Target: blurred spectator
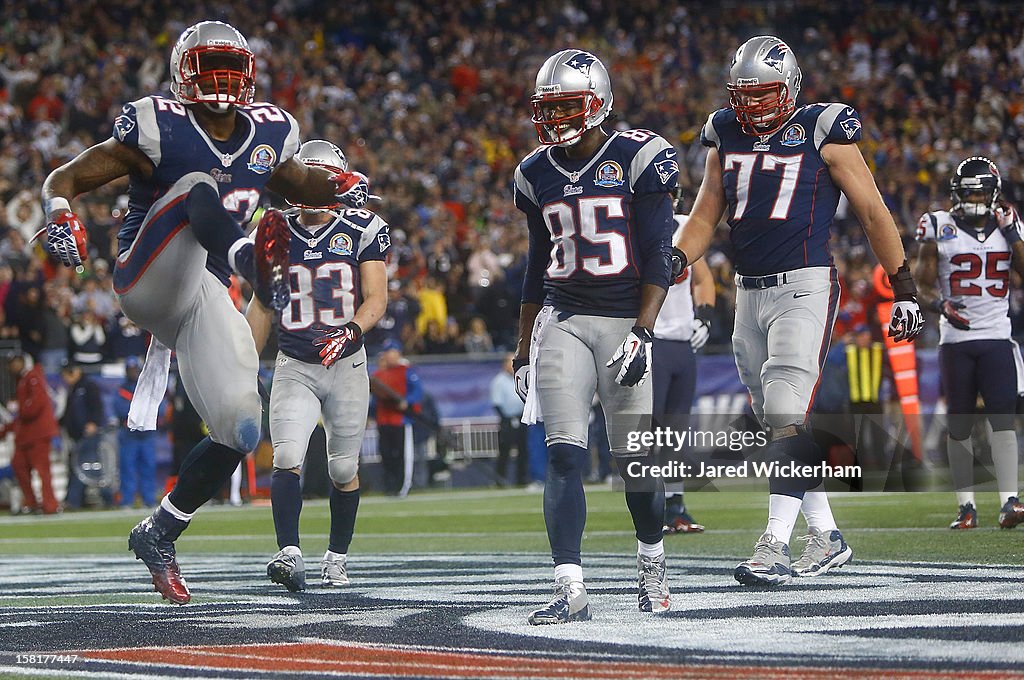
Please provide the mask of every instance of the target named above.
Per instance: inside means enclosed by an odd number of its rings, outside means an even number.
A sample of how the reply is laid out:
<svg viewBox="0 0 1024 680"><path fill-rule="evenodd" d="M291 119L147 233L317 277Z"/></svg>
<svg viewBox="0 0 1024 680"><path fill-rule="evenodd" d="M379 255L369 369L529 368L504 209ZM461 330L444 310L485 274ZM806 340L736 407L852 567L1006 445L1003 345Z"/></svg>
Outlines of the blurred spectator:
<svg viewBox="0 0 1024 680"><path fill-rule="evenodd" d="M138 356L130 356L125 361L125 378L114 397L114 413L118 420L119 469L120 485L120 505L129 507L134 505L137 493L144 507L154 507L156 503L157 484L156 475L156 447L157 431L133 431L128 428L127 423L130 406L137 385L142 363Z"/></svg>
<svg viewBox="0 0 1024 680"><path fill-rule="evenodd" d="M495 348L490 334L484 321L481 317L475 317L470 320L468 329L462 339L463 348L466 353L481 353L492 352Z"/></svg>
<svg viewBox="0 0 1024 680"><path fill-rule="evenodd" d="M417 333L421 335L426 334L428 324L432 321L439 325L446 324L448 317L448 310L444 291L440 281L432 276L426 276L418 292L420 311L416 321Z"/></svg>
<svg viewBox="0 0 1024 680"><path fill-rule="evenodd" d="M500 419L498 438L498 453L495 470L496 479L501 487L509 484L510 477L507 470L512 448L516 448L515 485L522 486L527 484L527 468L529 459L527 445L527 427L520 422L525 405L515 390L514 371L512 365L513 354L507 354L502 369L490 382L490 395L491 401Z"/></svg>
<svg viewBox="0 0 1024 680"><path fill-rule="evenodd" d="M74 362L83 365L94 365L103 361L106 338L106 334L103 326L97 315L90 309L73 315L69 329L71 358Z"/></svg>
<svg viewBox="0 0 1024 680"><path fill-rule="evenodd" d="M9 226L18 230L22 238L27 243L44 224L44 216L38 194L25 187L8 201L6 209L6 218Z"/></svg>
<svg viewBox="0 0 1024 680"><path fill-rule="evenodd" d="M383 473L383 489L386 494L403 496L408 493L412 480L414 455L410 416L419 413L422 390L418 375L402 355L400 347L396 341L388 340L383 344L378 359L378 366L371 378L371 392L374 402L373 410L378 432L378 445Z"/></svg>
<svg viewBox="0 0 1024 680"><path fill-rule="evenodd" d="M81 509L84 501L85 485L80 475L74 471L74 467L110 465L100 459L100 443L101 429L107 420L100 389L91 377L84 375L81 367L71 360L61 368L61 376L67 388L67 398L65 410L61 423L71 442L72 454L69 463L69 479L65 505L67 509ZM100 486L100 493L103 506L109 508L113 506L113 489L109 486ZM112 471L104 470L104 476L109 480L113 478Z"/></svg>
<svg viewBox="0 0 1024 680"><path fill-rule="evenodd" d="M42 368L28 354L17 354L9 359L8 370L17 381L16 390L17 409L13 421L0 428L0 438L11 432L15 434L15 451L10 463L23 495L22 513L39 512L50 514L58 512L59 508L52 486L50 454L52 440L58 433L57 423ZM40 480L42 502L41 507L32 488L32 474L34 469Z"/></svg>

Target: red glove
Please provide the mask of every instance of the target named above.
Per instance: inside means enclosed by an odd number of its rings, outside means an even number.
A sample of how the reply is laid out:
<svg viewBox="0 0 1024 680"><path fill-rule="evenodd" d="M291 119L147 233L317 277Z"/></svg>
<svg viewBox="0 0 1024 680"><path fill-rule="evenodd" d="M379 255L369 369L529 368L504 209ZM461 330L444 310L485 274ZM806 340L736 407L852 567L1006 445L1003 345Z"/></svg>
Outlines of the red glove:
<svg viewBox="0 0 1024 680"><path fill-rule="evenodd" d="M354 322L350 321L341 327L327 331L312 341L315 346L322 347L319 354L325 367L331 367L335 362L356 352L361 346L362 329Z"/></svg>
<svg viewBox="0 0 1024 680"><path fill-rule="evenodd" d="M87 259L87 235L85 227L75 213L67 211L60 214L46 225L45 230L47 237L46 249L53 254L67 267L80 267L83 261ZM42 234L41 230L34 238Z"/></svg>

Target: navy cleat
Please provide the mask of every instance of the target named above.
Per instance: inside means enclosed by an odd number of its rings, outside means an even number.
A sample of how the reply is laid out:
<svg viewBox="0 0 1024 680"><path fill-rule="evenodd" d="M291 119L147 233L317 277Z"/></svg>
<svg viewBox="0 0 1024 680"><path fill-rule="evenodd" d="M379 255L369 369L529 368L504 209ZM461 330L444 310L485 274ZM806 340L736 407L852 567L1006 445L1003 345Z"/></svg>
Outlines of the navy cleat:
<svg viewBox="0 0 1024 680"><path fill-rule="evenodd" d="M755 587L770 587L784 584L791 578L790 559L790 553L788 545L778 540L773 536L766 533L761 536L756 543L753 555L750 559L738 565L734 572L734 578L743 585Z"/></svg>
<svg viewBox="0 0 1024 680"><path fill-rule="evenodd" d="M809 529L809 534L800 538L808 542L801 556L792 565L791 570L794 576L803 577L810 577L819 576L826 573L832 569L839 568L848 563L852 560L853 552L843 538L841 532L837 530L833 530L827 533L819 530Z"/></svg>
<svg viewBox="0 0 1024 680"><path fill-rule="evenodd" d="M556 581L554 594L554 598L543 608L533 611L528 618L528 622L532 625L543 625L567 623L577 621L587 621L591 619L588 596L584 584L580 581L571 581L567 576Z"/></svg>
<svg viewBox="0 0 1024 680"><path fill-rule="evenodd" d="M668 588L665 554L655 557L637 556L638 577L638 603L640 611L658 613L669 611L671 607L669 587Z"/></svg>
<svg viewBox="0 0 1024 680"><path fill-rule="evenodd" d="M291 592L305 591L305 567L301 552L286 549L279 551L267 565L267 574L271 581L285 586Z"/></svg>
<svg viewBox="0 0 1024 680"><path fill-rule="evenodd" d="M1011 529L1024 522L1024 504L1015 496L1009 498L1001 509L999 516L999 527L1006 529Z"/></svg>
<svg viewBox="0 0 1024 680"><path fill-rule="evenodd" d="M973 503L969 502L959 507L957 519L948 526L953 530L963 530L976 528L978 526L977 517L977 513Z"/></svg>
<svg viewBox="0 0 1024 680"><path fill-rule="evenodd" d="M192 599L187 584L182 576L177 561L173 542L187 526L188 522L176 518L162 508L158 508L153 514L136 525L129 535L128 548L135 553L136 559L141 559L150 571L155 590L165 599L175 604L182 605L186 604Z"/></svg>
<svg viewBox="0 0 1024 680"><path fill-rule="evenodd" d="M683 510L666 520L663 531L664 535L680 533L701 533L705 531L705 527L697 522L689 515L687 511Z"/></svg>

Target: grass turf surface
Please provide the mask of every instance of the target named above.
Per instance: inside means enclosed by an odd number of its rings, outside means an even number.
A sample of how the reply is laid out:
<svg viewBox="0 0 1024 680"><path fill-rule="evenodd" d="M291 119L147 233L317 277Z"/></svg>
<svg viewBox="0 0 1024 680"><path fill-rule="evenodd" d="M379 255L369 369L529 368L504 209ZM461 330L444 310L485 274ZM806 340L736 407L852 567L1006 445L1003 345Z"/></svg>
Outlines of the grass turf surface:
<svg viewBox="0 0 1024 680"><path fill-rule="evenodd" d="M419 493L402 500L368 495L361 504L351 553L484 553L529 552L544 556L548 549L539 494L520 491L477 490ZM998 501L994 493L978 494L980 529L956 533L946 528L955 515L955 501L952 493L887 493L883 494L836 494L831 497L835 518L859 560L995 564L1024 564L1024 543L1017 534L1022 530L998 530ZM130 529L147 511L83 512L54 517L0 518L0 555L107 554L127 554L126 538ZM764 493L702 492L687 494L688 510L709 529L705 534L667 537L666 543L669 554L747 557L766 520L767 498ZM266 506L210 507L200 510L186 534L177 543L178 552L255 553L273 554L276 550L270 507ZM583 553L630 553L636 548L622 493L596 485L587 489L588 517ZM329 513L327 501L306 501L301 524L304 552L314 555L326 547ZM793 535L800 536L801 523Z"/></svg>

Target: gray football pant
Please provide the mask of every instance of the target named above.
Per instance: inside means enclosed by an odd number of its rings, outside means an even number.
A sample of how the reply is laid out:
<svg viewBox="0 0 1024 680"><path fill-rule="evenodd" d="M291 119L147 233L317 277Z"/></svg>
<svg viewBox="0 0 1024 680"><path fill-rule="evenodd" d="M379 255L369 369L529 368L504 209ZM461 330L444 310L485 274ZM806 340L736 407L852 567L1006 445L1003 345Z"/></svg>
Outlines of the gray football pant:
<svg viewBox="0 0 1024 680"><path fill-rule="evenodd" d="M319 364L305 363L279 352L272 386L270 412L270 429L274 452L273 465L280 470L300 467L305 457L312 432L321 418L326 433L329 476L336 484L343 485L352 481L357 474L359 455L366 425L369 402L369 380L367 372L365 350L361 349L354 354L339 360L329 369Z"/></svg>
<svg viewBox="0 0 1024 680"><path fill-rule="evenodd" d="M591 407L595 391L599 396L606 418L608 437L612 454L618 456L644 455L646 451L627 451L628 433L649 427L652 407L652 394L650 378L641 386L623 387L614 382L620 367L619 362L609 369L604 366L635 325L635 319L561 314L556 312L538 339L540 344L535 368L536 386L548 444L566 443L586 448L588 444L588 430Z"/></svg>

